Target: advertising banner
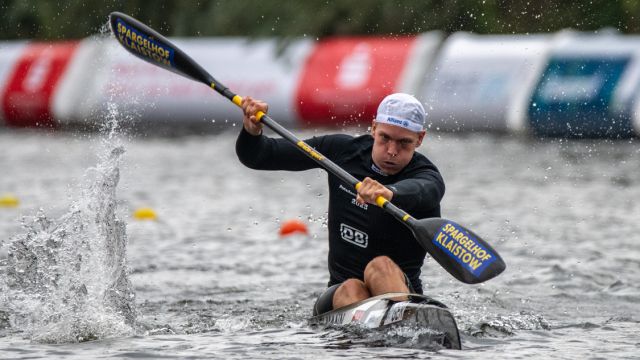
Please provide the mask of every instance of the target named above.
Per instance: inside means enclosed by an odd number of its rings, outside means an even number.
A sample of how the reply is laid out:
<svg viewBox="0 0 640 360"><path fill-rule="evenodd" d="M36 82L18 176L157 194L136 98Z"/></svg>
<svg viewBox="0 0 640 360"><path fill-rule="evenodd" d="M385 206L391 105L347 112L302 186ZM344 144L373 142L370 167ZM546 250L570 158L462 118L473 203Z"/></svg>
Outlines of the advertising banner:
<svg viewBox="0 0 640 360"><path fill-rule="evenodd" d="M68 124L101 121L116 109L122 114L127 114L129 123L141 126L174 128L179 131L180 127L200 127L206 130L217 128L230 128L242 123L242 113L240 109L205 85L191 80L144 62L128 53L113 39L102 39L87 45L82 64L78 64L68 84L84 83L88 85L80 91L72 86L64 87L64 94L60 94L56 108L62 122ZM280 42L274 39L264 40L253 40L242 38L201 39L171 39L174 43L218 80L242 96L248 95L267 101L270 106L269 114L283 123L294 120L293 94L303 62L312 45L312 41L303 39L287 42ZM83 81L83 77L92 81Z"/></svg>
<svg viewBox="0 0 640 360"><path fill-rule="evenodd" d="M640 52L640 38L610 34L574 34L557 42L546 67L536 86L528 108L529 125L535 134L543 136L586 137L630 137L635 132L632 123L634 102L637 98L640 73L638 63Z"/></svg>
<svg viewBox="0 0 640 360"><path fill-rule="evenodd" d="M428 76L418 97L426 106L431 129L450 131L523 131L525 126L525 118L524 113L533 87L545 63L551 35L475 35L467 33L455 33L446 40L435 61L432 72Z"/></svg>
<svg viewBox="0 0 640 360"><path fill-rule="evenodd" d="M393 37L369 37L331 38L320 41L309 56L296 93L297 112L302 124L306 126L339 126L370 123L375 116L378 104L385 96L394 92L405 92L414 93L420 83L414 80L422 78L428 62L424 57L433 57L442 36L437 33L419 37L415 36Z"/></svg>
<svg viewBox="0 0 640 360"><path fill-rule="evenodd" d="M0 94L4 94L6 87L8 78L12 75L18 59L27 45L27 41L5 41L0 43ZM4 114L1 106L0 109L0 126L4 124Z"/></svg>
<svg viewBox="0 0 640 360"><path fill-rule="evenodd" d="M20 54L15 63L10 69L6 74L1 96L2 102L2 111L5 123L10 126L33 127L38 126L49 127L56 126L51 111L51 101L59 81L64 73L78 43L71 40L71 42L43 43L31 43L22 48L20 44L16 46L20 48Z"/></svg>

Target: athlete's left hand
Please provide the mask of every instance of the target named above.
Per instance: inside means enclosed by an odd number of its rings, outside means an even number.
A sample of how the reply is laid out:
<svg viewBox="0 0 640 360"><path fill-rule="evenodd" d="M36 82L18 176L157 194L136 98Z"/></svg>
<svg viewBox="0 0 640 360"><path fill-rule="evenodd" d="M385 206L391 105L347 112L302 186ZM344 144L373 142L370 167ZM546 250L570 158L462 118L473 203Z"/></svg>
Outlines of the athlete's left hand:
<svg viewBox="0 0 640 360"><path fill-rule="evenodd" d="M362 184L357 191L358 193L356 200L359 204L363 204L367 203L376 204L376 199L380 196L390 201L393 196L393 192L389 189L375 180L367 177L361 182Z"/></svg>

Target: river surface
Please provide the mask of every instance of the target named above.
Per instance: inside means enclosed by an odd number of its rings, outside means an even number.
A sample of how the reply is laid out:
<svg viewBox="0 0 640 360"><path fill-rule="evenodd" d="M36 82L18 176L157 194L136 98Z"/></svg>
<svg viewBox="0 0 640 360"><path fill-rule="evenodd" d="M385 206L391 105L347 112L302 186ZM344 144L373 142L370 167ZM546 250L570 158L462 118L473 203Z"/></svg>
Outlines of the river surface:
<svg viewBox="0 0 640 360"><path fill-rule="evenodd" d="M228 131L216 134L174 137L118 135L112 132L90 133L0 130L0 193L18 197L20 206L0 208L0 358L208 358L231 359L529 358L585 359L638 358L640 351L640 204L640 143L636 140L544 140L485 134L430 134L420 150L438 164L447 185L442 215L467 226L490 242L508 263L506 272L481 285L465 285L455 280L429 257L421 273L426 293L447 304L456 317L462 336L463 351L444 350L418 344L410 331L386 335L348 330L311 328L306 324L313 302L327 282L326 174L319 169L299 173L254 171L243 167L233 154L237 126ZM308 224L310 235L278 236L281 222L296 218ZM157 221L136 221L131 214L140 207L150 207L157 212ZM302 138L326 131L303 130L298 132ZM364 130L354 128L333 130L353 134Z"/></svg>

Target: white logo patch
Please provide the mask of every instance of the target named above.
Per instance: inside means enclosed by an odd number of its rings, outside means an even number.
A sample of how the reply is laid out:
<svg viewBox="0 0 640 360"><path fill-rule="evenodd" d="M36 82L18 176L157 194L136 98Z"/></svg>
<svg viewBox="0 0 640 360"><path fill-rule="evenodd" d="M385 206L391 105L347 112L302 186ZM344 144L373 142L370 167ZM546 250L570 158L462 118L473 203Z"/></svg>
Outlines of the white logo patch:
<svg viewBox="0 0 640 360"><path fill-rule="evenodd" d="M368 208L368 204L360 204L356 202L356 200L357 194L347 189L342 185L339 185L339 189L340 189L353 196L354 198L352 199L351 200L351 204L356 206L364 210L367 210Z"/></svg>
<svg viewBox="0 0 640 360"><path fill-rule="evenodd" d="M371 168L373 171L383 176L389 176L385 173L374 164L376 163L372 163Z"/></svg>
<svg viewBox="0 0 640 360"><path fill-rule="evenodd" d="M341 238L346 241L355 245L363 248L367 248L368 244L368 235L365 233L359 230L345 224L341 223L340 226L340 230Z"/></svg>

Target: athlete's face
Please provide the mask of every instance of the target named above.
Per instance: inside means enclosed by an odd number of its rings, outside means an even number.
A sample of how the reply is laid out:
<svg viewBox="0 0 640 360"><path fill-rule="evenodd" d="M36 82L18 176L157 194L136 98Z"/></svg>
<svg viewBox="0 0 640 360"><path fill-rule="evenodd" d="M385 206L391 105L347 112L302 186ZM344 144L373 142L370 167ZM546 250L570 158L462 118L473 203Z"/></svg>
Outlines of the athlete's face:
<svg viewBox="0 0 640 360"><path fill-rule="evenodd" d="M377 123L374 120L371 132L374 139L372 154L373 161L377 167L387 174L392 175L401 171L411 160L416 148L420 146L425 135L425 130L418 133L393 125Z"/></svg>

